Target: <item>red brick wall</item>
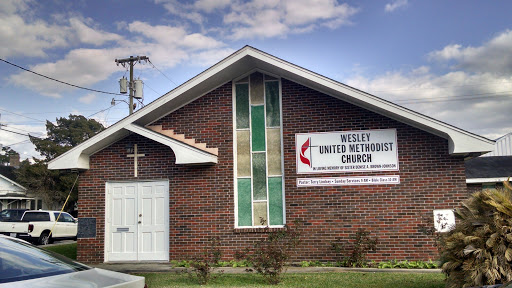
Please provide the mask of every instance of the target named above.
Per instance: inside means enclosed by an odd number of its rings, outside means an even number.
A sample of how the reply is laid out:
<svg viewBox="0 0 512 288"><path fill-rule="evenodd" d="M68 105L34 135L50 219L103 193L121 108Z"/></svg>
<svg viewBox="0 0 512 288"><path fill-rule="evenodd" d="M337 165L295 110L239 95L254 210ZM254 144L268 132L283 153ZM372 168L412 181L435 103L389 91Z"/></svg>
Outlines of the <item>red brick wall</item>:
<svg viewBox="0 0 512 288"><path fill-rule="evenodd" d="M482 184L480 183L476 183L478 184L469 184L467 185L468 195L470 195L476 192L482 191Z"/></svg>
<svg viewBox="0 0 512 288"><path fill-rule="evenodd" d="M456 207L467 196L463 158L448 156L448 144L446 140L283 79L283 137L285 168L286 219L289 224L298 219L304 221L302 242L295 260L336 260L329 244L339 237L347 240L360 228L364 228L379 239L378 250L369 256L375 260L403 259L424 260L437 258L432 240L421 232L422 217L432 215L431 210ZM209 166L175 166L173 153L170 148L134 134L91 156L91 169L82 173L79 188L79 217L97 217L97 237L93 239L79 239L78 260L90 263L103 262L105 181L133 179L133 158L126 158L126 143L137 143L140 153L145 153L146 157L139 158L139 179L170 179L170 259L184 259L199 251L210 236L220 236L225 258L231 258L234 252L244 248L265 235L259 229L234 229L233 135L231 83L228 83L156 122L166 129L171 129L219 149L218 164ZM296 187L296 178L320 175L296 175L294 133L397 128L400 172L386 172L333 174L326 176L387 175L401 175L401 185L342 186L338 187Z"/></svg>

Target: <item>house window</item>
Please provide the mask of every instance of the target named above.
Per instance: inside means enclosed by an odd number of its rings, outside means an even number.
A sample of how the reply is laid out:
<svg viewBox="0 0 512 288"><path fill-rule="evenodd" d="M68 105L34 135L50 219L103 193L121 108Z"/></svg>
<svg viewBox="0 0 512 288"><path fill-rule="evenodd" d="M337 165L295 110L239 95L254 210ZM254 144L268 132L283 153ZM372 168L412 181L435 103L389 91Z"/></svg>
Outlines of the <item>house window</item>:
<svg viewBox="0 0 512 288"><path fill-rule="evenodd" d="M282 140L280 80L274 77L263 74L256 72L234 83L235 136L236 149L235 156L236 166L235 176L236 204L236 227L275 226L281 226L285 224L284 209L284 193L282 155Z"/></svg>
<svg viewBox="0 0 512 288"><path fill-rule="evenodd" d="M495 189L496 187L496 183L483 183L482 186L482 190L491 189Z"/></svg>

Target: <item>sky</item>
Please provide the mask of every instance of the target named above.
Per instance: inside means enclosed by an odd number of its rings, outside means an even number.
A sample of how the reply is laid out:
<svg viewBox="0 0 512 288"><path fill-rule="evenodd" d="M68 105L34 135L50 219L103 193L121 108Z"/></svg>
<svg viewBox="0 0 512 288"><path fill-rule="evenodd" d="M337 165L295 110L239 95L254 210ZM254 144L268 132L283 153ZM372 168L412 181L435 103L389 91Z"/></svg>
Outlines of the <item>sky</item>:
<svg viewBox="0 0 512 288"><path fill-rule="evenodd" d="M321 0L193 0L187 1L165 0L104 0L98 1L36 0L0 0L0 73L0 144L19 152L22 159L40 157L26 135L45 137L45 123L72 114L84 115L109 126L128 115L127 97L119 94L119 79L129 74L126 68L115 64L115 60L135 56L148 56L151 62L135 64L134 77L144 81L144 104L148 104L243 47L249 45L299 66L473 133L492 139L512 132L512 1L433 0L425 1L401 0L363 1ZM57 80L82 87L110 93L103 93L72 87L25 71L5 61ZM119 100L112 106L112 98Z"/></svg>

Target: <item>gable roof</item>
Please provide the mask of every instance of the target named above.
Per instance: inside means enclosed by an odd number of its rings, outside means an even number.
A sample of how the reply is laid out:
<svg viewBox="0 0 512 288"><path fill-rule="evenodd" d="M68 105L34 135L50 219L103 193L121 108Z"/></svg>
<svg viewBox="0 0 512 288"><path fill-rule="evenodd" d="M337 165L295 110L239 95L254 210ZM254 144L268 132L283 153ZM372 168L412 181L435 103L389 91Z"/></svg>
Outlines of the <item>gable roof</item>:
<svg viewBox="0 0 512 288"><path fill-rule="evenodd" d="M48 163L49 169L89 169L89 156L134 132L133 125L145 127L160 118L178 109L200 97L212 90L242 75L255 70L259 70L282 77L344 101L415 127L446 139L449 141L449 153L453 155L473 156L482 154L492 150L494 145L493 141L458 128L405 108L313 72L249 46L245 46L213 66L132 114L121 120L98 134L61 155ZM211 157L194 163L211 163Z"/></svg>
<svg viewBox="0 0 512 288"><path fill-rule="evenodd" d="M502 136L495 140L495 148L491 152L484 155L482 155L486 157L493 156L512 156L512 132Z"/></svg>
<svg viewBox="0 0 512 288"><path fill-rule="evenodd" d="M466 173L466 182L469 183L504 182L507 178L512 176L512 156L492 156L490 157L478 157L465 161Z"/></svg>
<svg viewBox="0 0 512 288"><path fill-rule="evenodd" d="M2 187L6 186L13 186L17 187L17 189L11 191L19 191L26 192L27 189L21 185L14 181L8 178L1 174L0 175L0 182L3 182L7 185L0 185L0 190L2 190Z"/></svg>

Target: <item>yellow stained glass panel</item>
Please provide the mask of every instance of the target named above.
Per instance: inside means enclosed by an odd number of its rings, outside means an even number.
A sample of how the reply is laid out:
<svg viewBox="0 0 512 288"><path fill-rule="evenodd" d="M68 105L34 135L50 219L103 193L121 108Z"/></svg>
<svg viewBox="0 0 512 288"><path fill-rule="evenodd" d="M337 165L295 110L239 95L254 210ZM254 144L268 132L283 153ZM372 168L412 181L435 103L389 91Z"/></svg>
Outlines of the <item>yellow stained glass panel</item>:
<svg viewBox="0 0 512 288"><path fill-rule="evenodd" d="M281 128L267 128L267 142L268 172L268 176L277 176L282 175L281 162Z"/></svg>
<svg viewBox="0 0 512 288"><path fill-rule="evenodd" d="M256 72L250 75L250 103L251 105L255 105L264 104L264 93L263 78L263 74L259 73L260 72Z"/></svg>
<svg viewBox="0 0 512 288"><path fill-rule="evenodd" d="M251 176L251 165L250 142L250 134L249 130L245 130L236 132L237 136L237 177L247 177Z"/></svg>

